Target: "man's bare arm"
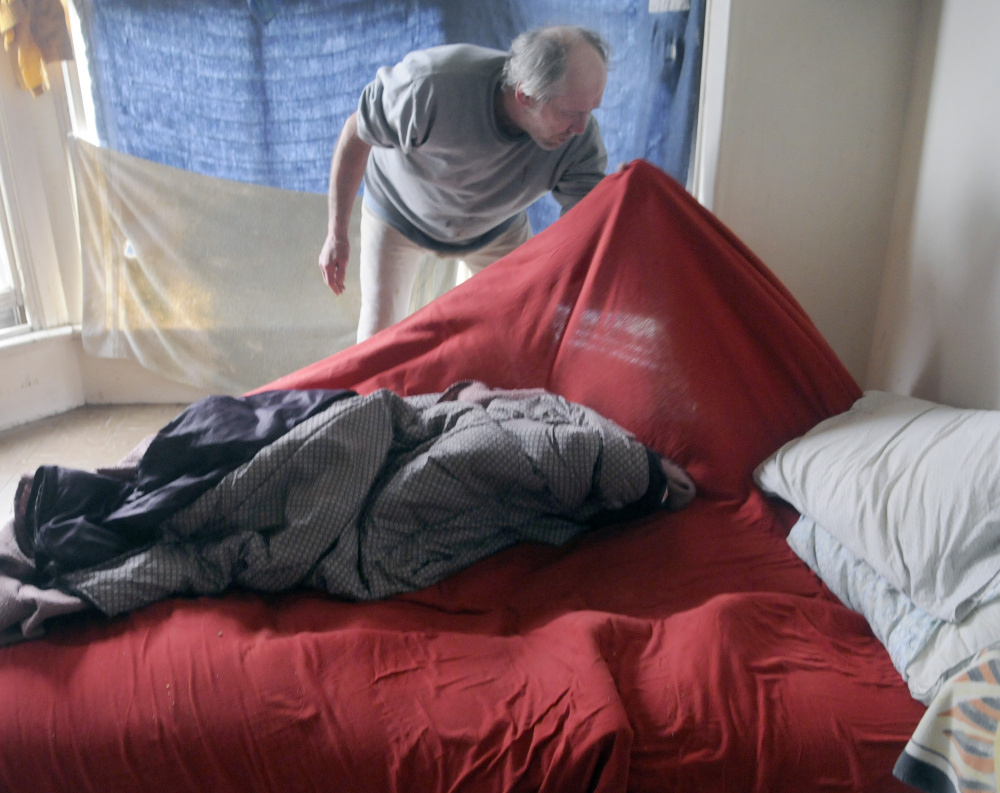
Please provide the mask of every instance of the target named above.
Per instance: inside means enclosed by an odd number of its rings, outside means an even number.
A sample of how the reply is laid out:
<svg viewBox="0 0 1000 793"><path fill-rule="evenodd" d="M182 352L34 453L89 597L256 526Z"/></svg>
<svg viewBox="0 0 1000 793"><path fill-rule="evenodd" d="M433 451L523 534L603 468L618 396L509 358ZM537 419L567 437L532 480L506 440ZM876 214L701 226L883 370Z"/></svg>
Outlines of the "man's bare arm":
<svg viewBox="0 0 1000 793"><path fill-rule="evenodd" d="M318 260L324 279L337 296L344 291L345 277L350 251L348 233L352 208L363 178L371 147L358 136L357 125L357 115L355 111L345 122L332 156L330 172L328 202L328 233Z"/></svg>

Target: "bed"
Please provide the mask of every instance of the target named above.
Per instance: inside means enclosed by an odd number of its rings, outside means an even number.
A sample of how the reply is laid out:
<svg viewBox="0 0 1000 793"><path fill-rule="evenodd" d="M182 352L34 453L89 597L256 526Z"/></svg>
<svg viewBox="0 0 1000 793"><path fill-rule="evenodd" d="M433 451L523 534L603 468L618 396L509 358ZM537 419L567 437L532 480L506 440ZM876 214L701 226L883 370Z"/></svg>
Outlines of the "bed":
<svg viewBox="0 0 1000 793"><path fill-rule="evenodd" d="M788 291L734 235L661 171L640 160L606 179L569 214L513 253L379 336L276 380L260 390L348 389L364 395L384 388L401 395L431 394L468 379L507 389L542 388L594 409L685 468L698 486L690 506L596 528L561 545L519 542L427 587L368 602L351 602L300 589L270 595L235 589L217 597L169 598L115 618L84 612L49 621L44 636L0 649L0 789L7 791L381 791L904 791L892 770L925 712L863 614L845 605L791 547L786 537L802 516L788 499L763 490L753 476L763 461L825 420L847 412L864 395Z"/></svg>

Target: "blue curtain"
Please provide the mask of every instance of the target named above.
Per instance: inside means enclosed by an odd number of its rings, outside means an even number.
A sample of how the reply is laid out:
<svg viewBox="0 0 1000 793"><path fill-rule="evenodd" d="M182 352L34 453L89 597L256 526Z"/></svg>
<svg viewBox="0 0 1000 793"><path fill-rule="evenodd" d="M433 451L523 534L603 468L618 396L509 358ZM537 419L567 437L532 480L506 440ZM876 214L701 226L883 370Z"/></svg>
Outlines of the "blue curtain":
<svg viewBox="0 0 1000 793"><path fill-rule="evenodd" d="M331 152L343 122L356 107L358 96L379 66L396 62L409 50L450 42L470 42L505 50L519 31L552 23L577 23L600 31L612 47L612 66L602 108L597 113L613 169L618 162L644 157L682 182L686 182L698 101L705 0L691 0L689 11L650 13L645 0L275 0L76 0L93 81L98 132L102 145L149 160L211 176L300 191L326 193ZM536 232L557 217L556 203L548 197L532 208L531 219Z"/></svg>

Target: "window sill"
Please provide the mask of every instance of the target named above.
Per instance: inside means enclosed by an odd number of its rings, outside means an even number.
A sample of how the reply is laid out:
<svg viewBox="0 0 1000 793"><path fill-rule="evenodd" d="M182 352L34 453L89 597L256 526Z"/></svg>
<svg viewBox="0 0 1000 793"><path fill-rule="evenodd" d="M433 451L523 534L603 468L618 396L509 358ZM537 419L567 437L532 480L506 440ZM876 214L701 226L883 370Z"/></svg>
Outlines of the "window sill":
<svg viewBox="0 0 1000 793"><path fill-rule="evenodd" d="M69 337L79 332L79 326L66 325L44 330L32 330L28 325L23 325L0 330L0 353L32 344L42 342Z"/></svg>

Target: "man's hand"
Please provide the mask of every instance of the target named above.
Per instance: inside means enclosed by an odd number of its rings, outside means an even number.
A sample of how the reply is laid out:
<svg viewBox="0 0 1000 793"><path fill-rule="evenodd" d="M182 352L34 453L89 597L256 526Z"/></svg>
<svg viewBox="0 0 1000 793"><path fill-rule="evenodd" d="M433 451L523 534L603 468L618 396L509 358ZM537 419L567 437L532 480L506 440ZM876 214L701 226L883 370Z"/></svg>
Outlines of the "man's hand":
<svg viewBox="0 0 1000 793"><path fill-rule="evenodd" d="M345 276L350 253L350 246L347 238L339 239L333 234L329 234L319 255L318 263L326 283L336 295L343 294L345 287Z"/></svg>
<svg viewBox="0 0 1000 793"><path fill-rule="evenodd" d="M326 283L336 295L343 294L345 287L345 278L350 252L348 237L352 208L361 185L371 147L359 138L357 127L357 112L354 112L345 122L331 159L328 201L328 234L319 256L318 263Z"/></svg>

